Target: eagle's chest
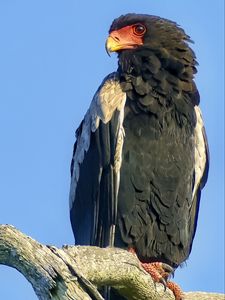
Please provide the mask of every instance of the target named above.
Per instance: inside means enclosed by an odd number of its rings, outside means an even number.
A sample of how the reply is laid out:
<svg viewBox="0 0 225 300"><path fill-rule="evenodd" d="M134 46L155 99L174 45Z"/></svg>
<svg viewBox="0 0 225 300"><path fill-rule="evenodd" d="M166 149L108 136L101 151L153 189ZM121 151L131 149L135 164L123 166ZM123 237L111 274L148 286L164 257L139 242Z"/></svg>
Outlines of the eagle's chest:
<svg viewBox="0 0 225 300"><path fill-rule="evenodd" d="M194 142L193 131L190 125L179 126L176 119L175 114L171 111L166 113L160 117L150 113L136 113L131 110L127 110L123 124L125 135L122 154L122 163L120 172L119 205L119 212L121 215L129 213L139 207L140 203L145 202L147 212L154 202L153 198L156 196L169 209L174 206L178 194L184 194L186 198L191 198L191 184L194 168Z"/></svg>
<svg viewBox="0 0 225 300"><path fill-rule="evenodd" d="M156 163L156 167L160 167L160 163L173 163L175 155L178 159L182 159L180 151L185 150L182 148L187 148L187 151L184 151L184 156L194 151L194 125L188 122L186 117L174 109L162 109L160 114L156 114L149 112L140 111L138 112L131 109L129 105L126 105L125 110L123 125L125 136L123 148L123 157L125 161L129 162L129 153L134 152L138 153L141 158L148 160L149 158L152 162L152 166Z"/></svg>
<svg viewBox="0 0 225 300"><path fill-rule="evenodd" d="M179 126L175 114L171 111L165 112L164 116L158 118L156 115L144 112L136 113L129 109L125 115L123 124L125 133L122 155L122 161L120 173L120 183L118 197L118 236L122 236L117 241L119 246L122 240L125 244L137 245L139 249L144 249L144 245L139 247L139 243L146 243L150 245L155 239L158 242L166 242L168 239L168 233L174 224L182 223L181 227L185 236L187 231L188 209L192 200L192 189L194 169L194 138L191 126L186 124ZM143 257L155 256L156 254L151 249L149 254L141 253Z"/></svg>

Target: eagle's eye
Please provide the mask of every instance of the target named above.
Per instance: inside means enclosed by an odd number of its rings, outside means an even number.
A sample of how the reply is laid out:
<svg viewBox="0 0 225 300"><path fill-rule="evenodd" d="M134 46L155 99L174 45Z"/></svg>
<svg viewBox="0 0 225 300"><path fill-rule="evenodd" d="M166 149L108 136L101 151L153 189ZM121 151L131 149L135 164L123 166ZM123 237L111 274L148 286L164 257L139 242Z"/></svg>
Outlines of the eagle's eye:
<svg viewBox="0 0 225 300"><path fill-rule="evenodd" d="M144 25L140 24L136 24L132 26L133 30L133 33L136 35L140 36L144 35L144 34L146 31L146 27Z"/></svg>

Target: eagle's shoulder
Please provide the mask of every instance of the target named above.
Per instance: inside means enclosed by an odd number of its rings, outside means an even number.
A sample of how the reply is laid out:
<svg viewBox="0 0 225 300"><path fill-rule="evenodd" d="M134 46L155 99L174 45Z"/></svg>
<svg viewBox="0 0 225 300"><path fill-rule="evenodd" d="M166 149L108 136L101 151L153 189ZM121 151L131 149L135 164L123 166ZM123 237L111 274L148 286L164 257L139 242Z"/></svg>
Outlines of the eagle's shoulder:
<svg viewBox="0 0 225 300"><path fill-rule="evenodd" d="M105 124L111 120L112 116L116 109L120 111L123 108L125 99L126 99L126 94L122 90L120 83L119 76L117 72L113 72L104 78L102 83L95 94L88 113L90 115L92 122L92 131L95 131L98 127L99 122L100 120Z"/></svg>
<svg viewBox="0 0 225 300"><path fill-rule="evenodd" d="M89 108L86 113L80 125L76 131L76 141L74 147L73 155L71 163L71 183L73 186L70 190L70 205L71 207L75 194L76 186L79 179L80 167L90 146L91 140L91 135L96 132L99 127L100 123L107 124L111 120L113 115L116 110L120 111L123 109L126 99L126 94L122 90L120 84L119 76L117 72L113 72L105 77L102 82L94 96Z"/></svg>

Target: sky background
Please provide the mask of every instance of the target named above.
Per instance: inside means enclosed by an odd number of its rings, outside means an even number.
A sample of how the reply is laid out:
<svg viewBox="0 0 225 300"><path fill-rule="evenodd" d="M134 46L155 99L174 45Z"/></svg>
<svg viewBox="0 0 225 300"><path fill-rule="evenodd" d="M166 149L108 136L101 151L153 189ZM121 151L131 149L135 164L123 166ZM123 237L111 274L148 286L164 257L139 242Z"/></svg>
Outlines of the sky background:
<svg viewBox="0 0 225 300"><path fill-rule="evenodd" d="M104 46L109 26L114 19L122 14L130 12L153 14L175 21L182 26L195 42L194 48L199 64L196 80L201 96L201 105L210 147L211 163L208 183L202 194L200 213L197 232L191 256L184 267L176 272L175 279L185 291L198 290L216 292L224 292L224 95L223 91L224 81L224 12L223 1L191 0L187 1L173 0L116 0L110 1L32 0L0 0L0 223L14 225L23 232L42 243L55 245L72 244L74 240L69 220L69 208L68 199L70 180L69 170L75 131L83 117L97 88L105 76L117 68L116 54L109 58L105 52ZM0 265L0 299L9 300L15 299L32 300L37 299L30 284L16 270Z"/></svg>

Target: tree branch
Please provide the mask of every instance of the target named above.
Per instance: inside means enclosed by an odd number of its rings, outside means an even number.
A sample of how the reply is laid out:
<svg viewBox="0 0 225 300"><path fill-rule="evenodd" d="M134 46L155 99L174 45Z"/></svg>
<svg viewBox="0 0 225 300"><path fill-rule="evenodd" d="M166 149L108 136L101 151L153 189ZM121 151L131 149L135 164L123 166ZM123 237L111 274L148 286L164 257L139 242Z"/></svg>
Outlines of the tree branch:
<svg viewBox="0 0 225 300"><path fill-rule="evenodd" d="M174 297L170 290L164 290L161 284L154 284L151 278L141 267L136 257L124 250L116 248L102 248L87 246L65 246L61 249L51 246L46 246L39 243L22 233L12 226L6 225L0 225L0 263L15 268L25 276L27 280L31 283L36 294L40 300L51 300L49 299L66 300L74 299L83 300L104 300L96 288L108 285L113 287L128 300L157 300L161 299L168 300L174 300ZM220 300L224 299L224 295L220 294L198 293L185 293L185 299L190 300Z"/></svg>

